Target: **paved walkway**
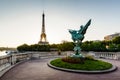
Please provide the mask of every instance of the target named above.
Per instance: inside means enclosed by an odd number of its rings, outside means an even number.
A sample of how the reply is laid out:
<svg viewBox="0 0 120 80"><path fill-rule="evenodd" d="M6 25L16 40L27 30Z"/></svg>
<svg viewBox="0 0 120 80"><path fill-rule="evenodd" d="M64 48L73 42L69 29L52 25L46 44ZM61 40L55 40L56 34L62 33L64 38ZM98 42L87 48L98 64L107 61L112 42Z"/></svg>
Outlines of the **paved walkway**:
<svg viewBox="0 0 120 80"><path fill-rule="evenodd" d="M120 80L120 61L110 60L105 60L110 62L112 63L117 66L118 66L118 70L114 72L101 74L89 74L75 73L67 72L56 70L47 66L47 62L51 59L41 59L37 60L31 60L23 63L19 65L18 65L10 70L3 76L0 79L1 80Z"/></svg>

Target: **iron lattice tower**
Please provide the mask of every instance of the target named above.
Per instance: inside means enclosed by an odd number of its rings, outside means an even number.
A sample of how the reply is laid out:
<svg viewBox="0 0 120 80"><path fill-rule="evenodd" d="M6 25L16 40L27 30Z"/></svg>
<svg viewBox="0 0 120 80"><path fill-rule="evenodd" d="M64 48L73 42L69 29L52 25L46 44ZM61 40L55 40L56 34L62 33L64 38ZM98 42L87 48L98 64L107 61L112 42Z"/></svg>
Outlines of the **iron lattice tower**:
<svg viewBox="0 0 120 80"><path fill-rule="evenodd" d="M45 28L45 15L43 11L42 18L42 29L40 37L40 41L37 43L40 44L44 45L48 44L46 37Z"/></svg>

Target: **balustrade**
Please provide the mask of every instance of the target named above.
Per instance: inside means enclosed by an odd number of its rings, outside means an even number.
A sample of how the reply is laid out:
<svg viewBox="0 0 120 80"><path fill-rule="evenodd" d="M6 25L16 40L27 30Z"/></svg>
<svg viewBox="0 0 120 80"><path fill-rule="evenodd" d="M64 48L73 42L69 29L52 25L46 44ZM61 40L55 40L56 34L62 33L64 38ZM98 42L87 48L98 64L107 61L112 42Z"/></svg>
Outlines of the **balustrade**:
<svg viewBox="0 0 120 80"><path fill-rule="evenodd" d="M0 71L1 71L10 66L16 64L16 63L24 60L29 59L29 58L28 54L24 53L26 54L15 54L3 56L0 56Z"/></svg>
<svg viewBox="0 0 120 80"><path fill-rule="evenodd" d="M10 66L22 61L27 60L34 58L48 58L60 56L58 54L58 52L26 52L26 53L12 54L13 55L0 56L0 71L1 71ZM100 58L113 59L120 60L120 52L93 52L94 56ZM71 52L62 52L61 55L61 57L64 56L68 55L66 54L69 53L69 56Z"/></svg>
<svg viewBox="0 0 120 80"><path fill-rule="evenodd" d="M94 56L100 58L112 59L116 59L116 60L120 59L120 52L92 52L96 55Z"/></svg>

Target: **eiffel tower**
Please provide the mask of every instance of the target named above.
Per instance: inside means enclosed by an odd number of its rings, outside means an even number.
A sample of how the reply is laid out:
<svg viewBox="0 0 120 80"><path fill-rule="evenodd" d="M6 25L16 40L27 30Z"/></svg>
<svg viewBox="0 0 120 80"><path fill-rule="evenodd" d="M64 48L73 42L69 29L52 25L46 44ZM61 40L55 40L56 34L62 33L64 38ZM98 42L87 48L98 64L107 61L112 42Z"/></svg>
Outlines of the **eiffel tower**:
<svg viewBox="0 0 120 80"><path fill-rule="evenodd" d="M39 40L38 44L43 45L48 45L50 43L48 42L47 42L45 30L45 15L43 11L42 18L42 29L40 37L40 42Z"/></svg>

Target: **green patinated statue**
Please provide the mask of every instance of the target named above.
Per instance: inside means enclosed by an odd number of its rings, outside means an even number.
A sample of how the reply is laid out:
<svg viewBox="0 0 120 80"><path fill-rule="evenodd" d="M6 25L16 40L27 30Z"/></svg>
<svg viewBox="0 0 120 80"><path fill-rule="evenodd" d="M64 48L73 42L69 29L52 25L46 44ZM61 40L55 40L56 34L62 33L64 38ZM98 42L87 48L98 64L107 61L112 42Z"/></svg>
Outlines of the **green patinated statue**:
<svg viewBox="0 0 120 80"><path fill-rule="evenodd" d="M72 35L72 39L74 42L76 46L74 48L75 54L71 56L76 57L83 57L81 53L80 54L81 50L80 46L82 42L82 41L84 38L84 34L85 34L88 27L91 23L91 19L90 19L85 26L81 25L79 30L69 30L70 34Z"/></svg>

